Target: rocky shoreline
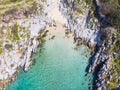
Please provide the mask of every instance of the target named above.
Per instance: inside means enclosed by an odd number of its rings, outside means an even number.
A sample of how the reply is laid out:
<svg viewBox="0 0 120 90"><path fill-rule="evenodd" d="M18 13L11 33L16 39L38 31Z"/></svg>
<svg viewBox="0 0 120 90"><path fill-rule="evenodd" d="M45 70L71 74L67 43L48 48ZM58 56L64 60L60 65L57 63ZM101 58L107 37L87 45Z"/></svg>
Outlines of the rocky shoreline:
<svg viewBox="0 0 120 90"><path fill-rule="evenodd" d="M36 53L37 48L40 43L39 42L37 39L40 35L39 32L44 29L45 29L45 24L42 23L45 21L40 21L40 23L37 21L40 19L34 19L39 17L37 17L37 16L35 17L31 17L33 22L32 23L36 22L35 23L37 24L31 24L31 27L28 28L29 24L27 23L31 23L31 20L25 21L25 24L23 19L23 22L22 20L18 20L17 25L21 26L25 26L23 27L28 29L26 29L26 32L28 32L28 36L24 38L19 40L19 41L12 43L12 48L13 49L9 50L5 48L6 46L4 45L8 44L7 45L9 44L7 43L3 43L4 51L4 53L0 55L1 64L0 71L1 75L0 76L0 81L1 79L3 83L5 81L9 78L10 80L10 78L14 79L15 78L14 75L16 75L16 69L19 73L20 68L21 69L25 70L23 71L28 71L30 68L32 64L32 57L33 53ZM0 88L2 88L8 86L3 84L3 87ZM25 29L24 32L21 31L20 33L24 33L25 35ZM39 27L39 25L42 25L42 27ZM33 30L34 27L34 32Z"/></svg>
<svg viewBox="0 0 120 90"><path fill-rule="evenodd" d="M38 13L36 14L33 12L25 9L25 10L20 11L16 9L17 10L12 10L5 14L1 19L0 26L4 36L5 34L6 36L2 38L2 43L1 47L2 47L4 51L0 54L0 90L5 90L8 85L12 82L14 81L17 76L17 75L22 68L24 71L28 71L31 67L33 63L33 57L32 59L33 53L36 53L37 49L37 48L40 44L38 38L43 38L40 36L40 32L45 29L47 23L48 25L51 21L52 20L48 18L44 18L45 15L42 14L42 15ZM7 31L8 29L9 31L9 32ZM44 4L46 3L41 3ZM37 10L36 11L37 13Z"/></svg>
<svg viewBox="0 0 120 90"><path fill-rule="evenodd" d="M75 36L74 39L76 42L80 40L79 39L83 41L83 42L88 44L89 47L95 47L96 43L97 45L101 45L102 43L101 39L100 38L101 35L99 31L100 28L99 25L95 25L94 23L98 23L99 24L97 19L96 19L89 18L89 17L88 14L90 11L90 10L89 6L86 6L83 2L83 7L81 2L81 9L83 9L84 7L85 11L82 11L85 13L77 13L76 15L76 11L72 10L73 8L72 4L73 4L72 0L71 2L66 2L66 0L61 0L62 5L61 3L60 8L60 9L65 18L69 21L66 22L68 22L68 26L67 24L68 29L69 29L73 32ZM88 17L89 19L89 20L88 21Z"/></svg>
<svg viewBox="0 0 120 90"><path fill-rule="evenodd" d="M114 29L104 15L103 16L100 10L99 0L94 0L94 2L96 6L96 10L98 18L97 19L94 17L90 18L89 15L91 12L92 14L91 8L84 2L83 4L81 1L81 5L78 7L82 7L79 9L83 10L84 9L86 11L82 11L85 13L77 13L77 16L75 10L76 8L74 4L75 3L74 0L66 1L68 0L61 0L61 2L60 9L62 13L68 21L68 28L73 32L74 32L75 38L74 40L78 43L82 41L84 44L87 43L88 47L93 48L94 48L94 51L90 61L91 63L89 67L88 73L94 72L97 73L97 78L95 80L95 87L92 89L99 90L107 90L109 89L105 86L110 82L111 77L112 77L109 71L112 65L111 58L112 60L112 56L110 52L108 52L108 50L115 42L115 38L113 41L113 37L114 39L116 35L112 32L114 32ZM108 26L107 31L104 30L103 26ZM108 38L108 40L104 40L103 37ZM108 37L105 36L107 35Z"/></svg>
<svg viewBox="0 0 120 90"><path fill-rule="evenodd" d="M90 65L89 72L91 72L95 70L96 68L97 77L95 82L96 86L94 87L98 89L96 90L107 90L110 88L106 87L107 83L108 85L112 77L109 71L112 66L113 65L111 61L112 59L112 54L110 51L109 53L110 47L111 49L113 44L114 46L116 34L115 33L114 34L115 30L111 25L110 23L104 15L103 16L100 10L101 6L100 8L100 4L99 0L94 0L94 2L96 6L96 10L99 22L100 22L101 29L102 35L101 37L103 42L101 46L97 47L97 50L93 56L92 60L92 64ZM104 28L106 25L108 28ZM104 30L106 29L106 31Z"/></svg>
<svg viewBox="0 0 120 90"><path fill-rule="evenodd" d="M47 25L51 25L54 20L54 18L59 21L59 18L55 17L57 16L52 16L53 12L50 13L49 10L53 8L54 5L51 3L55 0L51 1L53 0L49 1L49 0L48 1L44 1L38 2L38 5L42 5L44 10L40 11L38 10L31 12L33 11L29 11L29 9L25 10L27 9L21 11L21 10L14 9L6 13L1 19L1 26L3 33L8 35L8 31L7 33L8 27L10 27L10 34L14 31L14 34L7 38L9 41L9 43L3 42L2 45L4 51L0 56L0 90L5 90L8 85L12 82L14 81L17 76L17 75L21 69L25 71L25 72L29 70L31 67L33 63L33 59L32 57L35 52L36 54L37 48L42 42L43 44L42 37L44 37L44 33L46 33L46 31L44 32L45 29ZM9 45L9 49L4 47L6 47L6 43L8 48ZM15 34L14 38L11 37ZM6 40L6 36L5 38L2 40ZM15 27L15 32L14 30L12 31ZM17 28L17 33L16 31ZM57 5L56 3L55 5ZM12 27L14 28L11 28Z"/></svg>

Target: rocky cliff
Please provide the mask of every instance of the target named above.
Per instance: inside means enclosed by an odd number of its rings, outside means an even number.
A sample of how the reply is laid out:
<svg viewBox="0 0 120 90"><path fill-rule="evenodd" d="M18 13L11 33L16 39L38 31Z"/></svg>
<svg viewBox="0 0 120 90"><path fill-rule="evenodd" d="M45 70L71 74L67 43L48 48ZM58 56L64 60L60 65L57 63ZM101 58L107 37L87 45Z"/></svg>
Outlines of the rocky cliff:
<svg viewBox="0 0 120 90"><path fill-rule="evenodd" d="M114 28L109 20L106 15L103 14L102 9L103 8L100 1L98 0L89 1L87 0L86 1L80 0L61 0L61 2L60 9L62 13L67 19L68 23L67 27L73 32L74 32L75 37L74 37L75 42L80 43L81 43L81 41L85 44L86 44L90 47L94 47L94 51L90 61L91 63L88 70L89 74L91 72L97 73L95 75L95 83L94 81L95 87L93 87L93 89L102 90L106 90L112 88L107 86L110 83L112 75L111 74L110 69L112 68L113 64L112 59L113 61L112 53L113 55L113 51L111 51L111 49L115 44L116 40L114 39L117 37L115 32L116 32L115 28Z"/></svg>

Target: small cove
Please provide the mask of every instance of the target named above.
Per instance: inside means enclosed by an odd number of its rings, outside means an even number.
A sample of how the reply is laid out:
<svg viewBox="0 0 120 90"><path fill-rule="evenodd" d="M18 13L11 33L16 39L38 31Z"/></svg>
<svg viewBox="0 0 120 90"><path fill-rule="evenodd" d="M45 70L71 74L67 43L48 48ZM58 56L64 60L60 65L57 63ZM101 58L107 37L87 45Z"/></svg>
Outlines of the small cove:
<svg viewBox="0 0 120 90"><path fill-rule="evenodd" d="M89 63L90 53L91 52L86 46L82 45L78 48L76 50L76 44L73 43L73 35L69 35L69 38L66 37L65 32L67 28L63 26L67 25L67 21L63 16L59 10L59 0L48 0L48 3L52 4L52 10L49 10L48 17L50 17L55 21L51 23L51 25L46 25L46 30L48 30L47 36L45 38L46 42L44 44L40 53L39 50L35 56L35 65L33 65L31 69L27 72L25 72L21 71L18 76L15 82L8 86L7 90L89 90L89 87L92 86L93 77L92 74L88 74L86 77L86 69ZM54 40L50 38L54 36Z"/></svg>
<svg viewBox="0 0 120 90"><path fill-rule="evenodd" d="M36 62L33 66L29 71L25 73L26 72L21 71L16 80L16 81L11 84L7 89L8 90L89 90L89 88L92 84L92 75L90 74L89 73L86 77L86 67L88 66L90 55L90 50L88 50L88 48L83 45L81 45L79 49L75 49L76 45L72 43L74 42L68 38L61 35L56 35L54 39L46 40L45 44L43 45L42 52L38 52L35 57Z"/></svg>

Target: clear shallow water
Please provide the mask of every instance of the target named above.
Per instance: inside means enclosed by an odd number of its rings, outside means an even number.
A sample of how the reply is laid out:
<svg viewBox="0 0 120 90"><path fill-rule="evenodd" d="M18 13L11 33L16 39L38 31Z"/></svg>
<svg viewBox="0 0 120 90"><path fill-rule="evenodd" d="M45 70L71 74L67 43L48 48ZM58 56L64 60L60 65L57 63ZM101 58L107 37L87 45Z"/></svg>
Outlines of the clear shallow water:
<svg viewBox="0 0 120 90"><path fill-rule="evenodd" d="M25 73L26 72L21 71L16 81L11 84L7 89L8 90L89 90L89 84L92 84L92 75L89 75L85 76L86 73L85 70L88 64L88 60L90 56L90 52L86 50L88 49L82 45L81 48L77 50L73 49L75 48L75 46L72 41L71 41L66 38L59 37L55 37L55 39L46 41L46 42L43 48L42 53L37 52L39 53L35 56L36 60L36 63L29 71Z"/></svg>

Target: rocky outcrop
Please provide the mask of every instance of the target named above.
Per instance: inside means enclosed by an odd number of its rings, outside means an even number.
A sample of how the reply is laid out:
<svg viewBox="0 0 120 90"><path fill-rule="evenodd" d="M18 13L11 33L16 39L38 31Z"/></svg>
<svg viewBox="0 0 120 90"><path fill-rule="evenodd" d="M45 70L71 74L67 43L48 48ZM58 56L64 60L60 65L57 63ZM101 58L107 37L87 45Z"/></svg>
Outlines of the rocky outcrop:
<svg viewBox="0 0 120 90"><path fill-rule="evenodd" d="M48 0L45 2L46 1L42 2L43 1L39 2L39 3L44 6L44 10L41 14L39 11L37 15L33 13L28 13L32 11L26 10L28 11L24 10L22 11L24 12L20 12L20 10L16 10L10 11L8 15L6 13L2 18L2 25L0 25L0 27L5 27L5 28L1 30L4 31L3 34L4 35L5 33L6 37L3 37L2 40L4 41L1 45L4 51L1 55L0 53L0 90L3 89L5 89L7 85L13 81L16 77L18 72L22 69L25 71L28 71L33 63L32 57L34 52L35 53L36 53L38 45L41 43L38 41L41 36L41 31L45 29L46 27L46 25L50 25L54 20L52 19L55 19L59 21L60 19L55 16L51 16L55 13L51 12L53 11L49 12L52 8L53 10L53 6L51 2L54 2L52 0ZM6 44L8 44L7 47L9 46L10 49L6 48ZM11 27L16 26L13 28L8 28L9 26ZM29 16L27 15L26 17L26 13L30 15ZM10 37L10 35L15 37ZM8 40L6 43L5 40ZM9 17L14 16L11 18ZM57 3L56 5L58 5ZM25 17L24 15L25 13ZM20 14L20 18L19 16ZM1 32L0 34L1 36ZM55 9L56 11L56 8ZM36 11L37 13L37 10ZM9 29L11 30L8 30ZM8 32L9 31L11 32ZM11 34L12 33L14 34Z"/></svg>
<svg viewBox="0 0 120 90"><path fill-rule="evenodd" d="M114 40L111 38L116 38L113 36L115 36L113 32L116 30L110 26L112 25L110 23L104 15L103 16L100 10L100 5L99 0L94 0L94 2L96 6L97 15L100 22L102 35L101 37L103 41L102 45L97 48L97 50L93 56L92 60L92 64L90 65L89 72L91 72L95 70L97 68L96 72L97 74L97 78L95 82L97 90L106 90L109 88L106 88L106 84L108 84L110 80L111 76L109 71L110 67L112 67L111 59L112 57L112 53L109 51L111 47L114 43ZM102 27L106 27L106 26L110 28L106 28L106 30Z"/></svg>
<svg viewBox="0 0 120 90"><path fill-rule="evenodd" d="M45 13L36 15L32 14L34 13L29 14L29 17L24 16L24 14L26 11L27 10L23 10L21 13L19 10L13 10L13 12L10 12L7 16L7 14L2 17L2 20L0 24L0 29L1 27L5 27L7 28L2 28L2 30L4 37L2 37L3 42L2 43L0 49L1 47L3 51L4 50L0 55L0 90L2 90L6 88L6 86L14 80L15 80L16 77L19 71L22 69L25 71L28 71L32 65L33 64L33 60L32 59L33 53L36 53L37 49L37 48L40 43L38 40L39 37L40 39L40 31L44 30L46 26L47 23L48 25L51 21L51 19L47 17L45 19ZM0 34L0 38L2 36L1 32ZM14 16L11 18L9 17ZM45 4L44 2L43 4ZM11 28L12 27L14 28Z"/></svg>
<svg viewBox="0 0 120 90"><path fill-rule="evenodd" d="M111 64L111 53L110 55L109 50L114 41L112 40L113 36L114 36L112 32L109 32L109 30L112 31L114 31L114 28L110 27L112 26L106 18L101 12L100 9L100 5L99 0L94 0L94 3L96 7L97 17L99 19L97 19L94 17L90 17L90 14L93 12L89 6L90 5L87 5L85 1L80 0L77 7L82 11L78 13L78 12L76 13L77 10L75 6L75 0L61 0L60 9L62 13L67 19L68 24L67 27L73 32L74 32L75 37L75 41L80 40L88 44L88 46L92 47L93 45L96 48L91 59L91 64L90 64L88 72L93 72L97 70L97 77L95 81L95 86L97 90L106 90L106 83L109 83L109 77L111 77L109 72L108 69L110 68ZM105 30L104 31L103 27L107 26L111 28L109 29L105 31ZM105 37L109 40L104 40L106 39L102 37Z"/></svg>
<svg viewBox="0 0 120 90"><path fill-rule="evenodd" d="M19 20L17 23L17 25L22 26L24 26L25 30L18 32L18 34L23 33L25 34L23 35L27 35L23 37L25 38L20 37L20 38L21 39L16 42L11 42L12 47L11 50L5 47L6 43L7 42L3 42L4 53L0 55L0 59L1 63L0 68L0 80L4 81L3 82L9 78L9 79L12 78L16 78L12 76L15 74L16 74L16 70L23 69L24 71L28 71L29 70L31 66L33 61L32 60L33 53L36 53L37 48L40 43L39 42L37 38L40 36L40 31L44 29L45 29L46 23L47 22L43 22L45 21L38 19L34 19L39 17L37 17L37 16L35 17L31 17L33 21L32 22L29 20L24 23L24 19ZM27 26L31 25L30 26L30 27ZM31 23L33 24L28 24ZM35 25L34 23L35 21ZM41 22L38 22L39 21ZM10 41L9 42L10 44Z"/></svg>
<svg viewBox="0 0 120 90"><path fill-rule="evenodd" d="M64 16L66 18L67 18L68 25L67 23L68 30L69 29L73 32L74 32L75 37L75 41L79 40L80 38L83 42L87 42L87 44L91 47L97 45L95 44L100 45L102 44L102 40L101 42L100 37L101 36L99 31L100 29L99 25L98 20L94 18L90 18L89 15L91 12L92 14L91 9L86 3L81 1L82 2L78 2L81 4L77 7L81 6L80 7L79 9L84 11L80 11L83 13L78 13L74 4L76 2L73 0L68 1L66 0L61 0L60 9L60 10Z"/></svg>

